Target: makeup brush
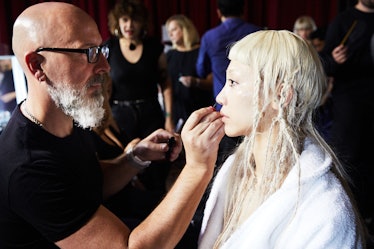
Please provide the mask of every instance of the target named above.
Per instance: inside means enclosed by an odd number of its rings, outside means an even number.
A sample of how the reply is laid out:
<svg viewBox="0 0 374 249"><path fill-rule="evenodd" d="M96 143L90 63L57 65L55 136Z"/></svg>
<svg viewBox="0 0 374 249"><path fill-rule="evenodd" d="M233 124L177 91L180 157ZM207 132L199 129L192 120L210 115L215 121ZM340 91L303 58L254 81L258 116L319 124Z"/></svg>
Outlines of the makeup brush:
<svg viewBox="0 0 374 249"><path fill-rule="evenodd" d="M345 45L346 42L348 38L354 29L357 23L357 20L355 20L351 26L342 40L340 44L341 45Z"/></svg>

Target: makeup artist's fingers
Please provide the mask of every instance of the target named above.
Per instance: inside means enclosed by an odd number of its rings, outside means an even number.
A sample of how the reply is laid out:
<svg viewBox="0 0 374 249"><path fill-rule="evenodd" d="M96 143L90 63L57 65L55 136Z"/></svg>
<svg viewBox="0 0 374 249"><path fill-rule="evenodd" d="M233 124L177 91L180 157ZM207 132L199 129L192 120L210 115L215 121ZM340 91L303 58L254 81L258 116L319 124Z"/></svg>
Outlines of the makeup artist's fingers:
<svg viewBox="0 0 374 249"><path fill-rule="evenodd" d="M142 140L138 143L134 149L138 156L143 160L162 160L166 159L166 155L168 151L168 160L173 161L177 158L182 149L182 142L179 134L174 133L170 133L170 132L163 129L158 129ZM173 136L174 142L172 148L170 148L168 142Z"/></svg>
<svg viewBox="0 0 374 249"><path fill-rule="evenodd" d="M202 108L192 113L190 116L187 120L183 128L182 132L183 134L183 130L191 130L195 128L199 124L204 123L208 124L212 121L216 119L221 117L222 116L211 107L205 107L207 108Z"/></svg>
<svg viewBox="0 0 374 249"><path fill-rule="evenodd" d="M198 110L191 114L184 127L182 131L182 138L184 146L186 153L186 162L192 162L196 164L206 164L213 166L215 162L217 157L218 147L219 143L224 135L223 123L221 120L221 115L217 112L214 111L212 107L206 107Z"/></svg>

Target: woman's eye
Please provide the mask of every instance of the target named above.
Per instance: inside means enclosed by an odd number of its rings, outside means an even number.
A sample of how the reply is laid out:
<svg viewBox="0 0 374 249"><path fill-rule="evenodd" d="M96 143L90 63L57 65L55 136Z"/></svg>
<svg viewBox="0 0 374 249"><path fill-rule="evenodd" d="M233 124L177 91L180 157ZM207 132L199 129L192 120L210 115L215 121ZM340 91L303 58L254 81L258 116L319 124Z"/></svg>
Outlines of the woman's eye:
<svg viewBox="0 0 374 249"><path fill-rule="evenodd" d="M237 84L239 84L235 81L230 79L228 79L228 82L229 86L233 86Z"/></svg>

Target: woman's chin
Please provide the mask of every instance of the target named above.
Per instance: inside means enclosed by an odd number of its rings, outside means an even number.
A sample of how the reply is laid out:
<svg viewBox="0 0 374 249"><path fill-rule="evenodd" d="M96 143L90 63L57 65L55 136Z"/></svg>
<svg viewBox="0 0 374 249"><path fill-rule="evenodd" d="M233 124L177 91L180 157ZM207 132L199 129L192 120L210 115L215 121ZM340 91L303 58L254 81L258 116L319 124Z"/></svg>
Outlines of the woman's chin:
<svg viewBox="0 0 374 249"><path fill-rule="evenodd" d="M240 134L232 130L228 129L225 127L225 132L226 136L231 137L235 137L240 136L242 135L238 135Z"/></svg>

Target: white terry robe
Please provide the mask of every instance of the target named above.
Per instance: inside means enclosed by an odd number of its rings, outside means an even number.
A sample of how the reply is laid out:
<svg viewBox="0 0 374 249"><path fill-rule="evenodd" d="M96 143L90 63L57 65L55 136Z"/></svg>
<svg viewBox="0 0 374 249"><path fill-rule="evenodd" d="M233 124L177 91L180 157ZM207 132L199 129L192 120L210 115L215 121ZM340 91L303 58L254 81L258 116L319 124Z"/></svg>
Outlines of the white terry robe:
<svg viewBox="0 0 374 249"><path fill-rule="evenodd" d="M243 248L260 249L274 248L291 249L329 249L362 248L351 203L341 184L336 177L330 170L331 166L331 158L316 145L307 140L300 158L300 193L298 193L298 167L293 167L280 189L271 195L230 237L221 248L239 249ZM199 239L199 249L211 249L222 229L225 191L227 186L227 178L228 172L233 163L235 155L231 155L226 161L215 178L209 198L206 204L202 226Z"/></svg>

